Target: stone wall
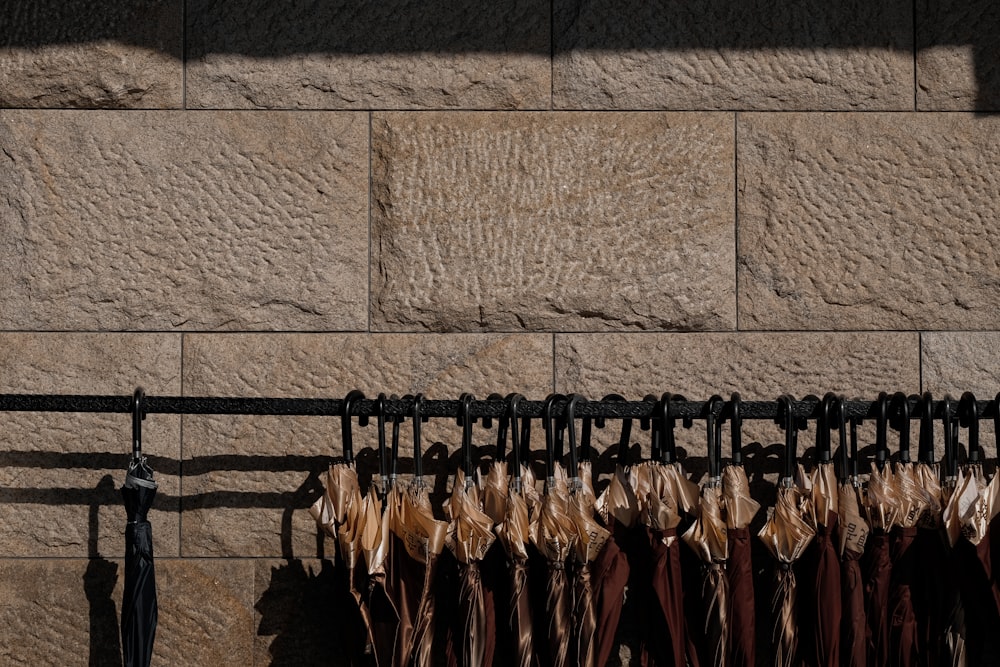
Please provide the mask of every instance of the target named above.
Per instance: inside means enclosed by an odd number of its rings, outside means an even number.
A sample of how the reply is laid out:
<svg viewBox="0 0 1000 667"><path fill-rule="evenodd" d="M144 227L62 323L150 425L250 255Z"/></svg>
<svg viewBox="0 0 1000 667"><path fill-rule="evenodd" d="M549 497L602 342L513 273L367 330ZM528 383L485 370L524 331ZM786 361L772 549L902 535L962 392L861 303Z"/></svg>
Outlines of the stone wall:
<svg viewBox="0 0 1000 667"><path fill-rule="evenodd" d="M739 389L747 400L833 391L872 398L880 389L993 396L1000 388L1000 120L1000 4L986 0L775 1L513 0L432 2L138 0L79 2L12 0L0 14L0 392L129 393L140 383L151 394L342 397L351 388L454 398L459 393L620 392L633 399L668 390L699 398ZM307 511L327 460L339 453L338 422L326 418L150 416L144 441L161 486L152 516L161 589L155 665L330 664L341 639L328 628L331 542L319 539ZM0 414L0 663L117 664L124 517L117 492L130 441L127 415ZM448 443L425 451L439 498L455 465L456 427L435 422L427 436ZM703 437L689 432L682 443L695 463ZM753 425L764 444L780 437L773 427Z"/></svg>

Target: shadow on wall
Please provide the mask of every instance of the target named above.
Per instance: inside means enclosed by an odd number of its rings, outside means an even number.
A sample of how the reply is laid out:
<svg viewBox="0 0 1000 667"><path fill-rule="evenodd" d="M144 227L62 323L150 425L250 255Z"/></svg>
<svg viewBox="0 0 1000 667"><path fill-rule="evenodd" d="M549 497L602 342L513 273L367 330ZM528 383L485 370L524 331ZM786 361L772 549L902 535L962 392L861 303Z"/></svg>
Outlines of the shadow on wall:
<svg viewBox="0 0 1000 667"><path fill-rule="evenodd" d="M0 47L39 47L43 45L111 40L155 50L192 61L214 54L239 54L263 59L313 53L371 55L405 53L520 53L557 56L574 51L670 50L761 50L789 48L828 50L868 47L910 53L952 46L970 47L977 88L976 110L1000 110L1000 5L992 0L890 0L880 3L777 0L686 2L682 0L551 0L547 3L530 0L451 0L433 3L415 3L408 0L361 1L255 0L235 4L214 0L101 0L86 3L19 0L2 4L0 21L12 27L0 39Z"/></svg>
<svg viewBox="0 0 1000 667"><path fill-rule="evenodd" d="M184 473L197 475L218 471L304 472L307 476L297 489L285 492L250 492L218 491L179 498L183 507L282 508L281 545L283 563L271 570L269 583L253 604L260 617L255 633L269 643L271 665L350 664L348 646L358 655L364 648L357 644L363 636L353 602L341 580L344 570L339 554L325 553L324 537L317 531L316 553L294 554L292 548L292 515L309 507L321 493L320 475L329 462L329 457L225 456L196 457L184 462ZM83 583L89 606L90 632L90 665L121 665L118 608L113 592L121 573L118 565L98 553L98 511L101 506L121 506L121 496L110 474L104 476L95 489L0 489L0 502L89 505L89 562ZM782 468L784 446L750 443L742 449L753 496L765 507L773 505L776 495L775 481ZM0 467L18 467L106 469L121 463L121 453L88 454L31 452L0 452ZM769 645L773 561L761 542L753 540L753 556L760 646ZM451 478L461 463L461 453L438 443L424 451L424 474L433 480L433 503L440 516ZM633 632L639 611L626 601L617 641L625 656L638 649ZM602 452L593 463L597 492L603 491L618 459L617 444ZM377 453L365 448L355 457L364 488L378 470ZM708 468L705 456L692 456L680 447L677 455L693 480L700 480ZM181 466L175 459L148 456L150 464L163 474L177 474ZM178 497L159 493L153 507L165 512L177 507ZM475 447L474 457L483 464L491 460L497 450L492 446ZM544 452L534 450L531 461L540 479L544 477ZM759 512L750 530L757 532L766 520L766 512ZM413 459L400 459L400 473L412 473ZM812 462L815 450L802 448L801 459ZM632 444L631 455L635 461L640 457L640 445ZM873 455L873 446L861 451L865 461Z"/></svg>

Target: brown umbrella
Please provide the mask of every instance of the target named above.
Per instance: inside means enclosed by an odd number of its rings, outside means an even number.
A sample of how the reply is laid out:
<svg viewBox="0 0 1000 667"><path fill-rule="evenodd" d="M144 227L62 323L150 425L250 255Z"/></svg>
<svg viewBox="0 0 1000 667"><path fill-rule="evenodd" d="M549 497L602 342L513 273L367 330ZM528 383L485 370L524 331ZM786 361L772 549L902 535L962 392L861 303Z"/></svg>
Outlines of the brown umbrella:
<svg viewBox="0 0 1000 667"><path fill-rule="evenodd" d="M444 548L449 523L434 519L427 489L423 482L420 434L422 395L418 394L413 400L414 478L408 485L396 483L389 496L391 538L389 548L389 558L391 562L389 589L400 615L400 623L394 654L394 664L400 667L411 665L424 667L432 663L431 651L434 635L434 597L432 593L437 560Z"/></svg>
<svg viewBox="0 0 1000 667"><path fill-rule="evenodd" d="M755 602L751 556L751 537L748 526L760 508L760 504L751 498L748 478L742 464L740 398L739 393L733 393L728 409L731 426L732 464L722 468L722 493L727 532L728 556L726 573L729 587L729 645L728 664L737 667L749 667L755 664L756 648Z"/></svg>
<svg viewBox="0 0 1000 667"><path fill-rule="evenodd" d="M920 487L914 464L902 462L895 465L893 475L897 500L900 510L898 523L893 527L890 551L892 563L892 574L890 586L889 610L890 665L915 666L920 650L918 642L919 630L913 598L913 583L917 575L916 559L917 553L912 547L917 535L917 524L927 504L927 496Z"/></svg>
<svg viewBox="0 0 1000 667"><path fill-rule="evenodd" d="M388 591L387 564L388 548L391 537L389 525L392 513L388 511L383 512L383 503L373 486L364 498L361 543L368 576L368 587L364 594L364 599L370 616L371 628L372 653L377 667L387 667L392 664L393 655L399 623L399 613Z"/></svg>
<svg viewBox="0 0 1000 667"><path fill-rule="evenodd" d="M631 570L628 558L618 543L616 535L623 535L632 530L639 515L639 507L632 480L635 476L618 465L615 469L610 483L596 502L598 513L611 533L604 547L598 555L592 567L596 593L595 598L597 614L597 665L605 665L610 657L622 612Z"/></svg>
<svg viewBox="0 0 1000 667"><path fill-rule="evenodd" d="M865 592L860 563L870 531L869 525L862 515L863 489L858 473L858 457L857 418L850 421L851 451L849 477L839 486L839 553L841 560L842 605L841 648L842 663L847 667L864 667L867 663ZM839 406L842 420L844 407L842 402ZM842 451L847 451L842 441Z"/></svg>
<svg viewBox="0 0 1000 667"><path fill-rule="evenodd" d="M779 400L782 424L785 430L785 467L778 491L775 507L769 512L768 520L758 534L768 550L777 561L775 594L772 602L775 624L773 636L774 654L774 664L780 667L791 667L796 661L798 637L796 599L798 594L795 573L792 566L802 555L816 533L816 523L811 495L800 473L797 480L796 444L798 426L792 413L790 396L781 396Z"/></svg>
<svg viewBox="0 0 1000 667"><path fill-rule="evenodd" d="M802 575L808 578L803 583L803 596L809 619L803 633L807 639L808 650L804 652L812 664L827 667L839 667L840 633L842 616L840 562L837 552L839 505L839 491L836 470L833 462L830 432L833 425L830 412L843 402L829 392L821 402L821 413L816 432L818 464L811 474L811 491L816 520L816 535L803 558ZM846 442L841 454L846 455ZM846 428L840 432L846 435Z"/></svg>
<svg viewBox="0 0 1000 667"><path fill-rule="evenodd" d="M521 445L519 441L518 410L522 396L515 394L510 397L509 412L513 459L513 473L510 477L509 494L505 502L503 518L496 527L497 538L507 555L510 577L506 609L508 614L504 624L508 630L510 646L506 647L515 667L528 667L532 664L534 651L532 625L532 611L528 575L530 531L528 495L525 490L530 488L534 505L534 478L526 468L521 465Z"/></svg>
<svg viewBox="0 0 1000 667"><path fill-rule="evenodd" d="M722 667L727 664L728 634L728 580L726 576L726 562L728 554L727 529L722 513L721 466L720 432L716 427L716 407L722 403L721 397L713 396L707 403L706 408L708 412L706 422L709 476L701 491L696 520L681 537L692 548L702 561L702 573L701 600L703 617L701 621L704 643L701 664Z"/></svg>
<svg viewBox="0 0 1000 667"><path fill-rule="evenodd" d="M895 524L899 511L892 469L888 464L881 470L872 462L868 486L866 491L864 507L872 532L866 554L867 561L865 571L866 620L868 627L868 664L883 667L889 664L889 595L892 568L890 531Z"/></svg>

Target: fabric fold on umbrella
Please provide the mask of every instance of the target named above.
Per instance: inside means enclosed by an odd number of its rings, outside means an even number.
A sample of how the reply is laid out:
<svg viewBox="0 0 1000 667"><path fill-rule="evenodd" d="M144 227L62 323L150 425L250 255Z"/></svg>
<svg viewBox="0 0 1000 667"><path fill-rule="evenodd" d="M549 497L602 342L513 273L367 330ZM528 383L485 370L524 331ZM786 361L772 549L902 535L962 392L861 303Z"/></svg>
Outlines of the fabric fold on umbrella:
<svg viewBox="0 0 1000 667"><path fill-rule="evenodd" d="M126 512L127 520L125 532L125 567L121 622L122 654L125 667L146 667L150 664L158 621L158 609L151 525L147 517L158 489L151 469L147 464L145 455L130 460L121 492Z"/></svg>
<svg viewBox="0 0 1000 667"><path fill-rule="evenodd" d="M755 598L752 573L750 524L761 505L751 498L748 478L744 468L739 465L728 465L722 470L722 494L727 533L728 555L726 574L728 579L729 593L729 647L728 664L738 667L751 667L756 662L756 639Z"/></svg>
<svg viewBox="0 0 1000 667"><path fill-rule="evenodd" d="M808 580L801 583L804 609L808 620L801 633L805 641L803 653L811 664L826 667L840 667L840 634L842 617L841 598L841 567L837 552L839 507L839 491L834 464L830 462L820 462L811 474L811 494L816 520L816 535L803 557L802 576Z"/></svg>
<svg viewBox="0 0 1000 667"><path fill-rule="evenodd" d="M394 651L394 664L398 667L408 666L427 667L432 664L432 647L434 636L434 597L432 593L437 560L444 548L449 523L434 519L427 490L418 480L407 485L397 484L390 493L388 504L391 510L389 558L391 562L389 589L400 615L400 623Z"/></svg>
<svg viewBox="0 0 1000 667"><path fill-rule="evenodd" d="M698 665L698 657L691 644L685 618L679 543L677 529L683 516L692 513L697 503L699 487L685 477L679 464L644 463L636 466L636 491L640 501L640 522L645 526L645 542L646 556L637 578L652 582L651 588L641 587L635 592L639 599L639 605L643 612L640 616L640 664L645 665Z"/></svg>
<svg viewBox="0 0 1000 667"><path fill-rule="evenodd" d="M537 517L530 526L530 540L546 561L548 570L545 585L546 642L547 664L553 667L563 667L569 663L569 654L572 618L572 593L566 570L567 562L573 552L576 536L575 527L570 516L570 499L564 471L561 475L557 466L556 474L549 481L537 512Z"/></svg>
<svg viewBox="0 0 1000 667"><path fill-rule="evenodd" d="M603 548L598 554L592 567L594 584L597 625L596 655L598 665L605 665L610 657L615 641L631 571L627 555L618 544L618 536L628 535L635 526L640 512L639 505L634 489L634 474L617 464L611 481L596 502L596 510L610 533Z"/></svg>
<svg viewBox="0 0 1000 667"><path fill-rule="evenodd" d="M597 612L594 587L596 583L593 578L593 563L605 547L610 537L610 532L597 522L594 511L595 500L592 487L585 483L571 498L569 512L572 523L575 529L573 567L573 638L572 653L573 663L579 667L595 667L599 664L597 658Z"/></svg>
<svg viewBox="0 0 1000 667"><path fill-rule="evenodd" d="M483 586L481 564L496 538L492 526L492 519L481 509L478 490L475 485L467 485L465 473L460 469L456 475L449 506L451 521L445 543L459 563L460 579L459 603L461 658L459 664L466 666L478 666L487 667L492 664L495 644L495 620L492 593Z"/></svg>
<svg viewBox="0 0 1000 667"><path fill-rule="evenodd" d="M866 562L864 570L866 607L865 614L867 626L868 664L883 667L889 664L890 643L889 620L889 596L892 569L890 532L897 520L900 512L892 468L887 465L882 471L872 462L868 486L864 495L865 501L863 506L872 531L865 556Z"/></svg>
<svg viewBox="0 0 1000 667"><path fill-rule="evenodd" d="M868 523L862 515L861 483L856 478L841 485L839 489L839 543L838 548L841 560L842 610L841 633L841 650L842 664L846 667L863 667L868 664L866 635L867 631L864 584L860 563L870 531Z"/></svg>
<svg viewBox="0 0 1000 667"><path fill-rule="evenodd" d="M390 521L392 513L379 496L373 483L363 500L362 509L363 516L360 544L368 576L367 588L363 593L371 624L371 651L376 667L387 667L393 664L393 656L400 619L399 612L388 590L387 562L390 539Z"/></svg>
<svg viewBox="0 0 1000 667"><path fill-rule="evenodd" d="M529 509L523 491L512 487L506 503L504 519L496 526L497 536L507 555L510 573L510 584L508 605L509 617L506 622L513 645L509 649L514 658L514 667L531 667L533 656L532 612L528 578L528 545L530 538Z"/></svg>
<svg viewBox="0 0 1000 667"><path fill-rule="evenodd" d="M920 652L919 639L920 635L913 598L913 583L916 576L916 551L912 548L917 535L917 524L928 505L928 497L919 484L915 467L913 463L896 463L892 479L894 483L899 511L897 522L893 529L890 550L892 565L889 605L890 613L889 633L890 643L890 665L908 667L915 664Z"/></svg>
<svg viewBox="0 0 1000 667"><path fill-rule="evenodd" d="M808 489L795 483L779 488L775 507L770 509L768 519L758 535L777 562L775 594L772 601L775 623L773 634L774 664L779 667L793 667L797 658L798 630L796 622L797 581L792 566L802 555L816 534L816 523L811 496ZM789 484L792 480L783 480L783 484Z"/></svg>
<svg viewBox="0 0 1000 667"><path fill-rule="evenodd" d="M357 622L364 638L359 647L359 653L370 651L373 641L371 633L371 620L363 591L367 586L367 571L362 565L362 553L361 538L365 516L360 486L355 467L349 464L331 464L327 471L323 494L314 502L309 511L321 529L336 541L343 566L343 576L338 579L338 585L343 586L345 597L350 599L357 614Z"/></svg>
<svg viewBox="0 0 1000 667"><path fill-rule="evenodd" d="M726 562L728 555L727 529L722 514L722 491L720 483L705 483L701 491L696 520L682 536L685 543L698 555L702 562L703 576L701 595L703 617L701 630L705 640L701 663L715 667L724 667L727 663L728 638L727 634L729 602L728 580L726 576Z"/></svg>

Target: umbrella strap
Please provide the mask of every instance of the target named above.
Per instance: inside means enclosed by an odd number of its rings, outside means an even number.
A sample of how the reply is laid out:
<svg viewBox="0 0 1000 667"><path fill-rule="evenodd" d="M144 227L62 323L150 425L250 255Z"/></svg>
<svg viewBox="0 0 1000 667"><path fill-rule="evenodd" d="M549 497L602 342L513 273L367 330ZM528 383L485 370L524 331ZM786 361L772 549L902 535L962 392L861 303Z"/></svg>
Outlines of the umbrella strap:
<svg viewBox="0 0 1000 667"><path fill-rule="evenodd" d="M132 475L127 473L124 486L128 488L134 488L139 486L152 489L156 489L158 485L155 481L143 479Z"/></svg>

